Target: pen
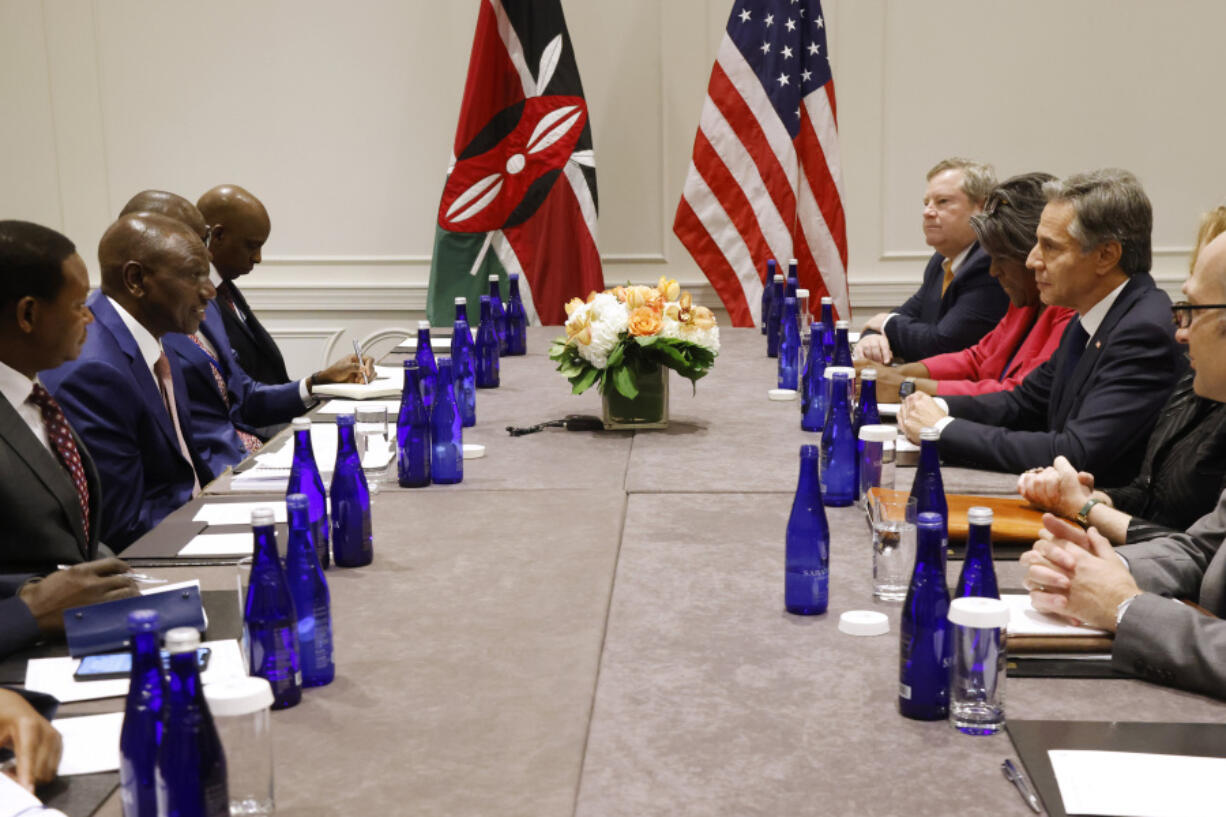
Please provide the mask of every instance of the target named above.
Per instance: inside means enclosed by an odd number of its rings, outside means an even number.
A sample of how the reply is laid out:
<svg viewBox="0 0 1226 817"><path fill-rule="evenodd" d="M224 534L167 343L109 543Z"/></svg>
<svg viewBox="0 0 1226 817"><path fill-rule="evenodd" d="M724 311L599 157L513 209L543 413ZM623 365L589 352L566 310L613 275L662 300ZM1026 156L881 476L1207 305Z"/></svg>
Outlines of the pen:
<svg viewBox="0 0 1226 817"><path fill-rule="evenodd" d="M369 381L365 372L361 349L357 339L353 339L353 348L358 364L363 383L368 385Z"/></svg>
<svg viewBox="0 0 1226 817"><path fill-rule="evenodd" d="M1023 799L1035 813L1042 813L1042 808L1036 795L1022 771L1015 766L1010 759L1005 759L1001 765L1002 773L1017 789Z"/></svg>

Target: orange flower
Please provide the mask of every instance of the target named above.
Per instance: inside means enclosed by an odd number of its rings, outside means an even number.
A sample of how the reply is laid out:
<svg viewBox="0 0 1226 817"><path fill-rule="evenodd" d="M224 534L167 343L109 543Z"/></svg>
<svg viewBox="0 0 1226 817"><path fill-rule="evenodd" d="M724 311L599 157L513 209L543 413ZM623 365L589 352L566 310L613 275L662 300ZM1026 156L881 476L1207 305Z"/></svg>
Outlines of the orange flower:
<svg viewBox="0 0 1226 817"><path fill-rule="evenodd" d="M700 306L696 306L693 310L693 323L697 328L704 329L708 329L713 328L716 324L716 320L714 315L708 307Z"/></svg>
<svg viewBox="0 0 1226 817"><path fill-rule="evenodd" d="M575 310L585 305L584 302L580 299L576 297L567 302L565 306L565 311L568 316L574 313Z"/></svg>
<svg viewBox="0 0 1226 817"><path fill-rule="evenodd" d="M650 298L650 288L644 286L639 285L626 288L626 304L632 311L646 305Z"/></svg>
<svg viewBox="0 0 1226 817"><path fill-rule="evenodd" d="M608 292L612 294L617 298L620 303L625 303L627 299L626 289L622 286L618 285Z"/></svg>
<svg viewBox="0 0 1226 817"><path fill-rule="evenodd" d="M669 279L662 275L657 285L657 288L665 300L674 301L679 297L681 290L677 281L673 279Z"/></svg>
<svg viewBox="0 0 1226 817"><path fill-rule="evenodd" d="M650 336L658 334L661 328L661 320L659 314L654 310L646 306L642 306L633 310L629 318L628 331L633 336Z"/></svg>

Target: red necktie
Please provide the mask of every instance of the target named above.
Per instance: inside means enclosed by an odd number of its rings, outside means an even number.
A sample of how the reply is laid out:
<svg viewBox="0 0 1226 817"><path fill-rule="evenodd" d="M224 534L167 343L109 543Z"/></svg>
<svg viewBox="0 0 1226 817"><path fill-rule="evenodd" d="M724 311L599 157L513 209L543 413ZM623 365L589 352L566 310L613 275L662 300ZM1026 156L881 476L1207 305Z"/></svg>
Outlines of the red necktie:
<svg viewBox="0 0 1226 817"><path fill-rule="evenodd" d="M197 496L200 492L200 485L191 456L182 431L174 393L173 380L170 365L167 357L163 351L154 364L153 370L158 382L163 397L164 403L175 431L181 454L192 467L194 483L192 497Z"/></svg>
<svg viewBox="0 0 1226 817"><path fill-rule="evenodd" d="M67 420L59 405L41 384L35 383L29 400L40 409L49 440L58 458L72 480L78 496L86 542L90 539L90 495L81 457Z"/></svg>
<svg viewBox="0 0 1226 817"><path fill-rule="evenodd" d="M187 335L193 342L207 357L214 379L225 405L229 408L232 404L226 383L215 357L209 351L196 334ZM262 443L255 435L235 427L235 431L248 454L254 453L260 450Z"/></svg>

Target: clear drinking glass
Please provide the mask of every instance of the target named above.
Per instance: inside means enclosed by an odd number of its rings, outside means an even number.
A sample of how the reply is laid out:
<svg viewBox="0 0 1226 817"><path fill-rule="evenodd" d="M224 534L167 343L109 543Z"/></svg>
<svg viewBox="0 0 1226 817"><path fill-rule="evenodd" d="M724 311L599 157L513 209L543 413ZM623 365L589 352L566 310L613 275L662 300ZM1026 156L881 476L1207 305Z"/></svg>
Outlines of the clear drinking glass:
<svg viewBox="0 0 1226 817"><path fill-rule="evenodd" d="M1004 689L1006 674L1005 628L1009 619L1009 606L999 599L984 597L966 597L953 600L948 616L952 625L953 657L951 674L949 719L952 725L965 735L988 735L998 733L1005 725Z"/></svg>
<svg viewBox="0 0 1226 817"><path fill-rule="evenodd" d="M906 596L915 559L916 547L916 499L905 494L891 491L873 495L867 504L873 536L873 595L876 600L891 602L902 602Z"/></svg>
<svg viewBox="0 0 1226 817"><path fill-rule="evenodd" d="M388 449L389 434L388 429L388 413L386 405L359 406L355 410L355 437L359 455L368 478L368 482L374 484L383 482L388 478L390 459L385 463L381 459L384 451ZM379 457L377 461L373 458L376 451Z"/></svg>

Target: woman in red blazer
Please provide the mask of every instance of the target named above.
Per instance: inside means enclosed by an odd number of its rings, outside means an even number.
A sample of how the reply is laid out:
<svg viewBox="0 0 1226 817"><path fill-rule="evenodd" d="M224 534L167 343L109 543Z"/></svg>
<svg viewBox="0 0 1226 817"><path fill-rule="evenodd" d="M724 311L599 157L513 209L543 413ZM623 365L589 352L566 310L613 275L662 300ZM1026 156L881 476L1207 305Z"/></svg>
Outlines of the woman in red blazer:
<svg viewBox="0 0 1226 817"><path fill-rule="evenodd" d="M1026 266L1026 259L1035 242L1035 232L1045 201L1041 188L1052 176L1045 173L1029 173L1010 178L996 187L988 197L982 213L970 219L980 244L991 257L990 274L998 280L1010 298L1010 307L998 325L973 346L958 352L946 353L896 367L878 366L878 399L882 402L896 402L898 386L906 379L914 379L917 390L936 395L974 395L1011 389L1056 351L1068 320L1076 313L1072 309L1042 305L1032 272Z"/></svg>

